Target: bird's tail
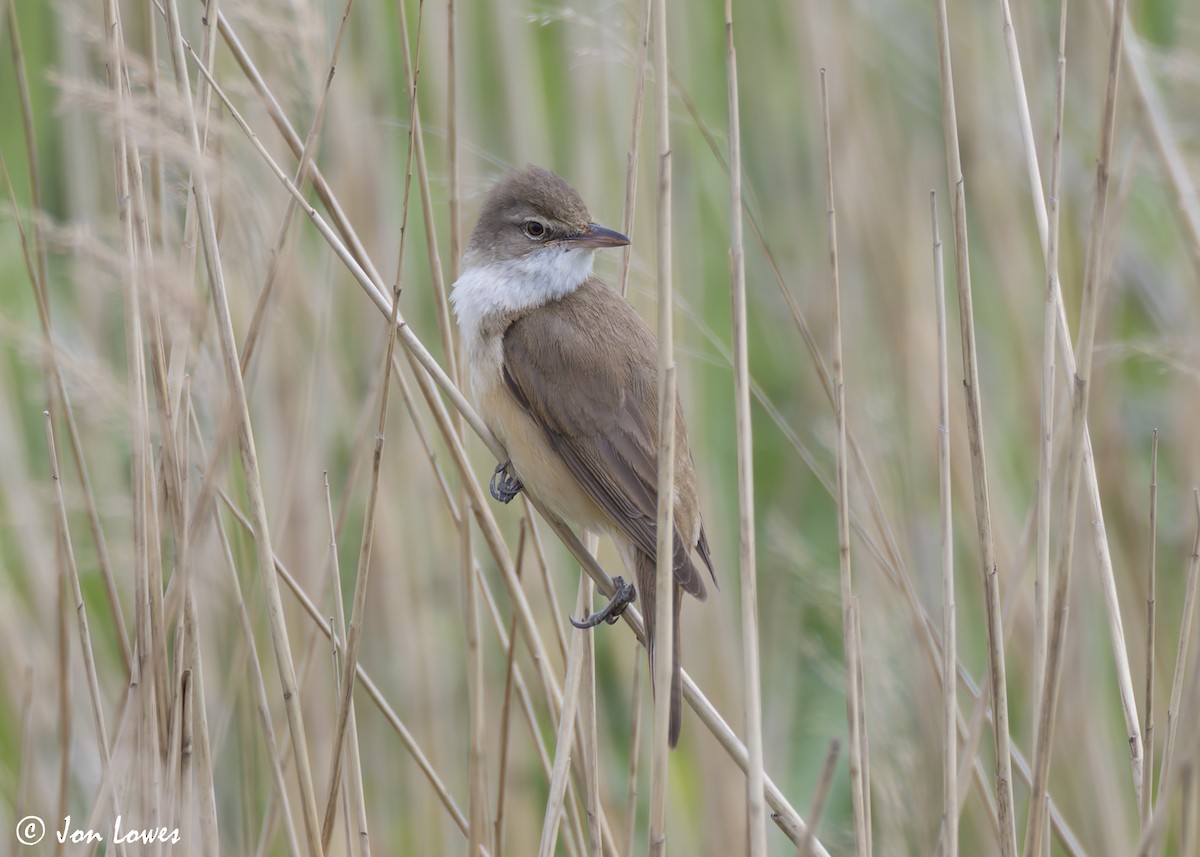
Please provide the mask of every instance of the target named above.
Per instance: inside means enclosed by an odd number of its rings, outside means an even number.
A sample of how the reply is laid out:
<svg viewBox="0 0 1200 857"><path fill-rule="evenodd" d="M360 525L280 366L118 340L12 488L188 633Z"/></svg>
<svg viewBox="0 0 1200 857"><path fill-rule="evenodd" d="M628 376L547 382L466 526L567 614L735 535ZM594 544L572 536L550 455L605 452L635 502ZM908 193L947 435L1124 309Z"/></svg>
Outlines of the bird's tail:
<svg viewBox="0 0 1200 857"><path fill-rule="evenodd" d="M677 585L673 585L672 658L672 673L669 703L669 720L668 741L671 748L677 747L681 729L682 709L682 685L680 619L684 590ZM654 560L649 556L639 553L637 559L637 578L638 596L641 603L650 666L652 690L656 649L655 622L656 568Z"/></svg>

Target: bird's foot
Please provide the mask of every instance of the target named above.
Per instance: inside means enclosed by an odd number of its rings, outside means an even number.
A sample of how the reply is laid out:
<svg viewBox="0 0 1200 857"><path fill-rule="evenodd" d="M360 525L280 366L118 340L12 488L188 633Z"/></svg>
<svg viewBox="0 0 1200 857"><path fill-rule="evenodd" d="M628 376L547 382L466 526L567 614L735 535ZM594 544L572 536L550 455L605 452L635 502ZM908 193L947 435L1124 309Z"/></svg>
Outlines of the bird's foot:
<svg viewBox="0 0 1200 857"><path fill-rule="evenodd" d="M598 611L589 616L581 622L577 621L572 617L568 616L573 626L580 629L587 629L592 628L603 622L610 624L616 623L627 607L636 600L636 591L633 584L625 582L622 577L618 576L613 579L614 587L614 594L608 603Z"/></svg>
<svg viewBox="0 0 1200 857"><path fill-rule="evenodd" d="M511 461L504 461L497 465L489 485L492 496L502 503L507 504L524 489L523 484L516 478L511 469Z"/></svg>

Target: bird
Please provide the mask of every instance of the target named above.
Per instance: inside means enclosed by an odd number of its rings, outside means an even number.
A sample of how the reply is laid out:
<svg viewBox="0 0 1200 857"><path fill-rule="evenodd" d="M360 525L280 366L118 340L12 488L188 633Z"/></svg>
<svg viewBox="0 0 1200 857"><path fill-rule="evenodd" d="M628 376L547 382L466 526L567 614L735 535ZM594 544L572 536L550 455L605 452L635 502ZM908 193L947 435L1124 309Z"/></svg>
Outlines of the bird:
<svg viewBox="0 0 1200 857"><path fill-rule="evenodd" d="M595 250L629 245L627 236L593 222L579 193L563 177L536 165L509 171L495 183L483 204L450 295L468 367L470 388L480 416L509 456L497 466L490 485L493 496L506 504L523 489L564 521L610 537L640 596L651 670L655 661L655 613L659 436L656 336L630 303L592 271ZM674 749L680 736L682 703L680 613L684 593L704 602L708 594L699 563L706 567L715 587L716 577L701 514L696 471L678 396L674 456L673 636L668 741ZM610 605L575 626L586 627L615 619L634 596L633 588L617 577L618 591Z"/></svg>

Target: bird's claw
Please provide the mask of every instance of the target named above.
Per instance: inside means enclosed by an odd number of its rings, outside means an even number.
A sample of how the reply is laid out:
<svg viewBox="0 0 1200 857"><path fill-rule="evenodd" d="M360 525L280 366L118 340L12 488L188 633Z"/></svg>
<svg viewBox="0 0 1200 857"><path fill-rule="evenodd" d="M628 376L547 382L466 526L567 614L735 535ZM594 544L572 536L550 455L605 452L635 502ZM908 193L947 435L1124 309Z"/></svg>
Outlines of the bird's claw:
<svg viewBox="0 0 1200 857"><path fill-rule="evenodd" d="M636 600L636 591L633 584L625 582L621 576L613 577L614 589L614 594L606 605L580 622L569 616L568 617L574 627L581 629L593 628L603 622L614 625L628 606Z"/></svg>
<svg viewBox="0 0 1200 857"><path fill-rule="evenodd" d="M504 461L497 465L489 484L491 495L500 502L507 504L524 489L523 484L512 474L510 461Z"/></svg>

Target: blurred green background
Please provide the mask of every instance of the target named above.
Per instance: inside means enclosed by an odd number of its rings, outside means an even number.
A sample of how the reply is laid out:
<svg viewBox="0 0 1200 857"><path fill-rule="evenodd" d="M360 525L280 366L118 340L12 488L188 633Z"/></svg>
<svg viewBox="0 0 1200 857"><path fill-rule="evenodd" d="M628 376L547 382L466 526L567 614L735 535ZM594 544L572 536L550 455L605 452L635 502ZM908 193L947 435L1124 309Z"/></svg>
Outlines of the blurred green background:
<svg viewBox="0 0 1200 857"><path fill-rule="evenodd" d="M849 424L864 463L851 469L854 580L862 605L875 853L933 854L941 817L939 684L882 554L885 532L935 627L940 623L935 327L929 191L936 190L947 270L960 664L985 684L986 641L965 418L932 4L893 0L835 3L735 3L747 214L747 268L752 378L764 731L767 772L804 815L830 739L847 737L834 500L834 416L780 286L794 298L829 362L832 317L817 69L826 68L830 93ZM41 413L48 405L47 354L18 234L39 222L47 247L52 340L75 411L130 635L134 610L129 390L123 288L133 274L120 235L112 140L119 121L140 147L151 195L152 264L135 272L154 294L176 383L187 373L198 422L210 453L227 400L203 262L185 240L191 160L162 19L151 2L120 2L133 100L121 117L106 84L102 3L1 0L0 145L18 205L0 215L0 642L0 807L4 822L56 807L65 742L70 811L85 818L97 799L100 764L73 619L66 676L59 654L54 501ZM1106 264L1089 423L1134 683L1143 703L1150 432L1159 429L1157 726L1164 726L1195 515L1190 491L1200 475L1199 259L1126 74L1120 88ZM993 521L1005 611L1012 738L1032 756L1034 529L1044 270L997 3L950 3L949 15L966 192ZM275 551L328 616L332 612L322 472L332 486L344 594L353 593L386 324L302 213L292 219L248 392ZM723 9L719 3L669 3L676 333L680 379L721 591L685 611L685 666L737 731L743 730L728 246L727 112ZM458 2L455 9L458 168L464 240L488 186L510 165L541 163L577 186L597 221L621 228L642 14L640 3ZM446 4L358 0L351 9L314 158L386 280L395 277L409 128L398 13L405 13L414 50L421 16L418 87L438 259L433 258L414 180L400 306L415 333L441 359L432 270L452 273ZM402 397L393 394L361 660L466 810L467 698L457 533ZM1129 854L1139 830L1110 641L1087 512L1081 513L1051 794L1086 854ZM225 559L210 524L192 556L222 853L253 853L273 790ZM213 106L206 154L236 335L241 343L265 280L288 196L219 103ZM1070 7L1061 208L1061 280L1073 331L1084 267L1108 48L1107 3L1083 0ZM342 3L225 1L219 7L299 133L314 120L343 8ZM357 704L368 812L376 854L459 853L463 840L390 728L361 695ZM744 777L690 713L671 769L670 848L680 855L744 851ZM1200 8L1173 0L1144 0L1128 10L1168 127L1194 183L1200 172ZM624 830L635 646L623 628L596 633L605 808ZM67 505L111 732L128 683L60 413L56 409ZM547 784L524 724L513 721L507 783L495 781L500 728L489 726L490 796L506 791L505 853L531 853L540 828ZM1043 176L1049 176L1059 5L1017 3L1013 12ZM336 686L327 645L285 593L319 792L324 790ZM656 164L653 69L649 68L633 235L630 299L653 324ZM279 737L287 732L250 537L224 514ZM224 42L216 47L215 76L285 171L297 166ZM575 566L542 525L557 601L546 600L526 565L527 585L545 636L573 603ZM854 847L844 751L819 837L835 855ZM19 18L42 194L36 212L14 59L12 7ZM976 784L963 807L962 853L1000 853ZM505 656L485 618L487 705L499 718ZM454 467L422 401L416 409L456 498ZM184 36L202 46L201 4L182 4ZM244 508L243 478L236 460L217 475ZM516 547L520 509L492 508ZM472 438L475 478L486 481L494 461ZM164 516L161 558L169 580L175 548ZM70 685L73 727L65 731L58 693ZM493 562L476 538L486 578L503 593ZM991 736L978 742L983 772L991 772ZM552 751L554 728L542 704L538 723ZM771 854L795 848L771 825ZM597 269L614 280L620 259L611 253ZM1068 425L1060 365L1058 426ZM1029 788L1017 780L1019 831ZM149 422L156 457L162 432L156 412ZM640 770L641 830L649 763ZM278 832L262 853L288 853Z"/></svg>

